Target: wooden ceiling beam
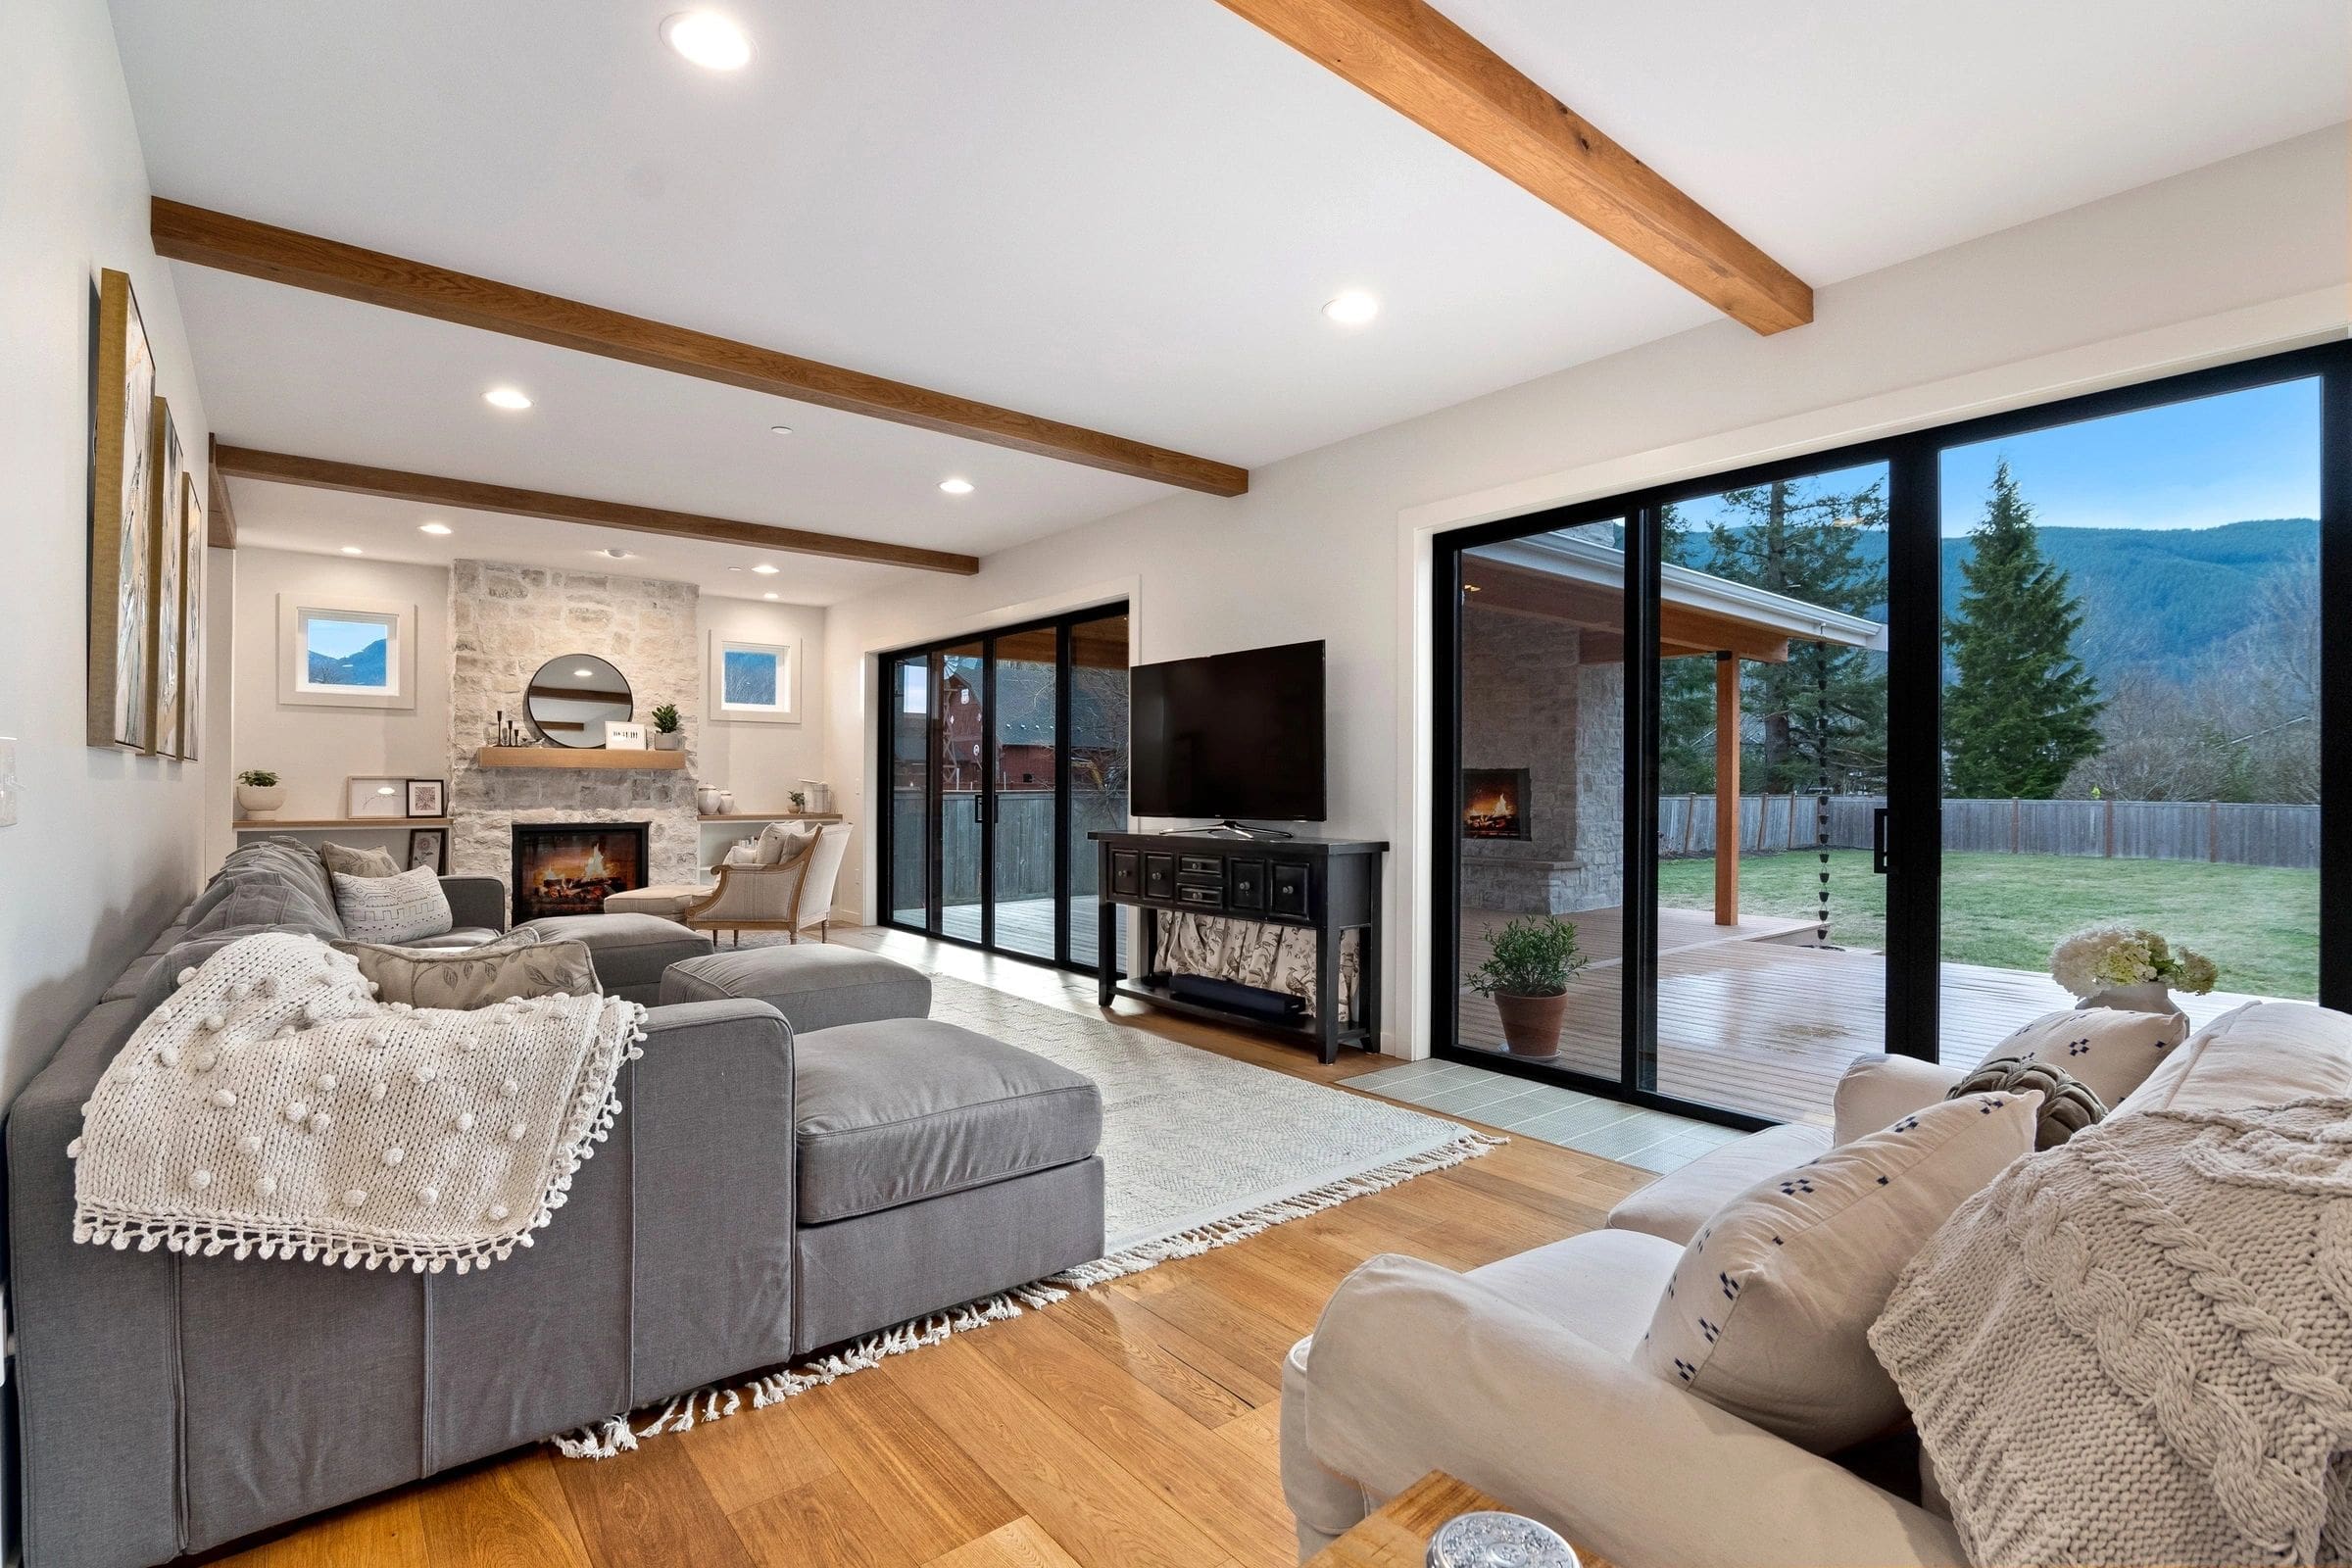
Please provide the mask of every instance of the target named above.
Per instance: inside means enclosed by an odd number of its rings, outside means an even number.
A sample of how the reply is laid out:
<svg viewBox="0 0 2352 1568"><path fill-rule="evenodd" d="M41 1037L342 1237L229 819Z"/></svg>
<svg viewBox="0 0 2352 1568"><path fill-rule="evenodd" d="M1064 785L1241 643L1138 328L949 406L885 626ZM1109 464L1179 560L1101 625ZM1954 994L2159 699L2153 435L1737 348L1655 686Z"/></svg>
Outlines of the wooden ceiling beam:
<svg viewBox="0 0 2352 1568"><path fill-rule="evenodd" d="M151 239L159 256L516 337L1219 496L1246 494L1249 471L1237 466L722 337L158 197L151 204Z"/></svg>
<svg viewBox="0 0 2352 1568"><path fill-rule="evenodd" d="M973 556L620 503L223 445L214 451L216 474L506 514L521 515L787 553L878 564L953 574L975 575L980 564Z"/></svg>
<svg viewBox="0 0 2352 1568"><path fill-rule="evenodd" d="M1814 302L1808 285L1423 0L1220 0L1221 4L1583 224L1609 242L1759 333L1770 334L1811 321Z"/></svg>

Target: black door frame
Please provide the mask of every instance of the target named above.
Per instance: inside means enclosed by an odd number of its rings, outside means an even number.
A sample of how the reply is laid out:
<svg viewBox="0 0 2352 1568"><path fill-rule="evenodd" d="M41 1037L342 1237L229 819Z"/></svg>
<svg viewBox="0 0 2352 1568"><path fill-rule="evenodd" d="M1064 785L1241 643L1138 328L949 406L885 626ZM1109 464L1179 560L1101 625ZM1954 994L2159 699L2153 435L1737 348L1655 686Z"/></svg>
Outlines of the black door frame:
<svg viewBox="0 0 2352 1568"><path fill-rule="evenodd" d="M1074 860L1068 837L1073 805L1067 754L1071 736L1071 694L1076 626L1131 613L1128 601L1113 601L1095 607L889 650L875 656L876 693L889 692L891 669L904 661L923 661L927 706L924 779L925 924L914 925L899 920L891 896L878 900L880 925L1002 956L1087 975L1097 972L1093 955L1072 952L1069 891ZM1054 954L1050 956L1004 947L996 941L995 833L999 818L997 780L1001 759L996 691L999 640L1043 631L1054 634L1055 682L1054 709L1056 761L1054 794ZM974 940L928 928L938 923L944 905L944 813L938 763L946 730L941 656L976 645L981 649L982 751L974 806L980 829L980 939ZM883 804L875 812L877 880L888 886L895 862L896 839L894 727L894 694L876 706L876 775Z"/></svg>
<svg viewBox="0 0 2352 1568"><path fill-rule="evenodd" d="M1888 590L1887 1050L1934 1060L1939 1038L1941 800L1940 459L1944 450L2278 383L2317 378L2321 397L2320 573L2322 590L2320 1004L2352 1011L2352 342L2330 342L1674 481L1444 532L1433 539L1433 752L1441 774L1432 790L1431 865L1438 917L1430 920L1431 1042L1437 1055L1733 1126L1762 1128L1766 1119L1655 1091L1657 649L1662 508L1726 490L1875 464L1887 468ZM1592 521L1623 521L1626 547L1625 866L1620 1077L1615 1080L1459 1046L1453 1039L1459 974L1460 568L1465 551Z"/></svg>

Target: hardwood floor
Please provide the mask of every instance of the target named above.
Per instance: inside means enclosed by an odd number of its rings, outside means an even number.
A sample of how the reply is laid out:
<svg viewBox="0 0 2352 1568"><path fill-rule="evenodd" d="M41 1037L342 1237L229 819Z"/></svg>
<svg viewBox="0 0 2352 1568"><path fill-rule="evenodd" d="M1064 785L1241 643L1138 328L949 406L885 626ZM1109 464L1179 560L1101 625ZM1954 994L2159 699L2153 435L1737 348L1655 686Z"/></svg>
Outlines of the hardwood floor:
<svg viewBox="0 0 2352 1568"><path fill-rule="evenodd" d="M1340 1278L1370 1254L1397 1250L1464 1269L1592 1226L1648 1173L1525 1138L1486 1156L943 1343L778 1404L647 1442L638 1452L600 1462L565 1460L537 1446L356 1504L217 1560L262 1568L361 1563L425 1568L669 1564L883 1568L1279 1568L1297 1554L1277 1471L1279 1364ZM1093 1009L1091 981L898 933L860 929L834 937L1072 1010ZM1122 1004L1124 1022L1319 1082L1365 1071L1369 1058L1351 1053L1327 1069L1303 1050Z"/></svg>

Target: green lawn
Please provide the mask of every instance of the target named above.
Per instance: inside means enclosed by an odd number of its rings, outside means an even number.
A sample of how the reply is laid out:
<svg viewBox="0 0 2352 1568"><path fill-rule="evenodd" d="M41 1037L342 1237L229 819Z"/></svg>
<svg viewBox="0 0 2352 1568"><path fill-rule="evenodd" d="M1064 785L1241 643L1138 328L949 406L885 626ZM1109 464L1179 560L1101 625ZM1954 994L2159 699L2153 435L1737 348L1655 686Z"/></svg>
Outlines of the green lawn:
<svg viewBox="0 0 2352 1568"><path fill-rule="evenodd" d="M2316 871L2181 861L1947 853L1942 861L1943 957L1989 966L2044 971L2051 947L2068 932L2100 920L2122 918L2155 929L2211 956L2221 969L2220 989L2308 1001L2316 996L2319 877ZM1885 879L1872 875L1864 851L1831 852L1831 939L1842 946L1882 951L1885 944ZM1803 918L1814 915L1820 866L1811 853L1741 857L1741 912ZM1714 871L1712 858L1663 860L1659 867L1660 903L1671 907L1711 908Z"/></svg>

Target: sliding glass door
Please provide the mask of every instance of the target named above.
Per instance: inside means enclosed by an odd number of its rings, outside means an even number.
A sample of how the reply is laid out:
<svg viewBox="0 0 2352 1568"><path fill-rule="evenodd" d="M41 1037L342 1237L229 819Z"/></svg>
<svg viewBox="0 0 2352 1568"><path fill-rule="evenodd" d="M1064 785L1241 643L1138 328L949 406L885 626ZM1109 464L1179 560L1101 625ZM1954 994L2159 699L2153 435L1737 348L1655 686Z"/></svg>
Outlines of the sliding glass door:
<svg viewBox="0 0 2352 1568"><path fill-rule="evenodd" d="M1853 1056L1877 1050L1973 1065L2021 1023L2070 1002L2049 971L2053 945L2099 919L2146 926L2214 959L2217 991L2184 999L2193 1021L2253 996L2352 1004L2352 348L2337 344L1463 529L1437 543L1433 966L1432 1043L1443 1055L1738 1124L1829 1120L1831 1090ZM1500 958L1555 940L1570 926L1581 964L1549 1014L1515 1002Z"/></svg>
<svg viewBox="0 0 2352 1568"><path fill-rule="evenodd" d="M1097 827L1126 826L1127 622L1123 606L885 656L879 663L892 706L880 734L883 772L893 783L881 858L891 882L887 923L1008 955L1091 970L1096 956L1093 847L1084 834Z"/></svg>

